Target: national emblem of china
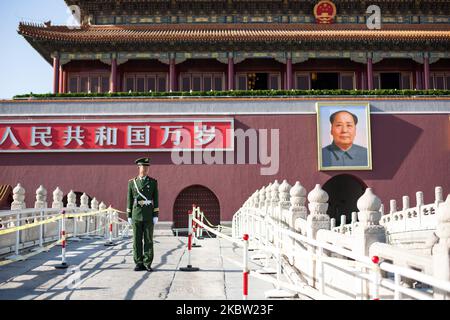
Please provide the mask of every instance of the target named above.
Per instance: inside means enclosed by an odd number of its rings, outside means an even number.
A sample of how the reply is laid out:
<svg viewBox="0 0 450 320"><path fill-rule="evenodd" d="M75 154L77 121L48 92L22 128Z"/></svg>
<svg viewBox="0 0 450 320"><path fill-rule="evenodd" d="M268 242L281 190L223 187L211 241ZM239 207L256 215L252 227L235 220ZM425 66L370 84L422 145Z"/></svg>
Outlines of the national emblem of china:
<svg viewBox="0 0 450 320"><path fill-rule="evenodd" d="M337 11L336 7L334 3L328 0L322 0L317 3L314 8L314 13L316 20L317 23L322 24L329 24L334 23L334 19L336 15Z"/></svg>

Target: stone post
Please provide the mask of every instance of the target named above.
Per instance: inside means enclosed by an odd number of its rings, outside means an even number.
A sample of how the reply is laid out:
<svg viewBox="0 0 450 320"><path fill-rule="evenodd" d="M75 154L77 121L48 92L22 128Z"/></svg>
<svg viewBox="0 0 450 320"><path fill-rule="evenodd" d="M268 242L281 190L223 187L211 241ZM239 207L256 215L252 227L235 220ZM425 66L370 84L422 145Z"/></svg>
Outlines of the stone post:
<svg viewBox="0 0 450 320"><path fill-rule="evenodd" d="M371 188L367 188L364 194L358 199L357 206L359 211L358 214L359 225L355 229L355 251L366 256L369 254L369 249L372 244L376 242L386 243L385 227L379 224L381 217L380 206L381 208L381 201L373 192Z"/></svg>
<svg viewBox="0 0 450 320"><path fill-rule="evenodd" d="M295 221L298 219L302 219L306 220L307 216L307 209L305 205L307 192L305 188L301 185L299 181L297 181L290 191L290 196L291 196L290 200L291 204L290 209L290 220L287 221L292 230L300 231L299 230L296 229ZM300 230L303 232L306 230Z"/></svg>
<svg viewBox="0 0 450 320"><path fill-rule="evenodd" d="M36 199L35 206L33 206L37 209L43 209L47 208L47 191L41 184L40 186L36 191Z"/></svg>
<svg viewBox="0 0 450 320"><path fill-rule="evenodd" d="M321 187L318 183L313 190L308 194L308 206L310 213L307 218L307 236L315 239L317 234L317 230L323 229L330 230L330 218L327 214L329 196Z"/></svg>
<svg viewBox="0 0 450 320"><path fill-rule="evenodd" d="M439 186L435 188L435 204L436 208L438 207L441 202L443 202L443 188Z"/></svg>
<svg viewBox="0 0 450 320"><path fill-rule="evenodd" d="M445 202L440 204L437 209L437 222L436 235L438 239L437 243L433 246L432 250L433 272L433 276L443 281L450 281L450 193ZM435 287L434 292L434 298L437 299L450 300L450 294L443 291Z"/></svg>
<svg viewBox="0 0 450 320"><path fill-rule="evenodd" d="M291 204L290 199L290 191L292 187L285 179L279 187L279 195L280 203L279 201L280 215L281 220L283 223L287 223L290 213L289 209Z"/></svg>
<svg viewBox="0 0 450 320"><path fill-rule="evenodd" d="M278 221L280 220L279 215L278 206L280 201L279 196L279 189L280 185L277 179L271 186L271 203L272 211L271 209L272 215L272 217Z"/></svg>
<svg viewBox="0 0 450 320"><path fill-rule="evenodd" d="M18 184L13 190L13 201L11 205L11 210L21 210L26 208L25 199L25 190L19 182Z"/></svg>
<svg viewBox="0 0 450 320"><path fill-rule="evenodd" d="M63 200L62 202L63 196L63 191L58 187L54 190L53 195L53 197L52 208L57 209L62 209L63 207Z"/></svg>
<svg viewBox="0 0 450 320"><path fill-rule="evenodd" d="M402 210L406 210L410 208L410 200L409 196L403 196L402 201L402 206L403 204Z"/></svg>
<svg viewBox="0 0 450 320"><path fill-rule="evenodd" d="M89 209L89 197L85 194L87 193L83 193L83 194L80 198L80 209L84 211L88 211Z"/></svg>
<svg viewBox="0 0 450 320"><path fill-rule="evenodd" d="M261 216L265 216L266 214L265 205L266 195L265 186L263 186L259 191L259 205L260 211Z"/></svg>
<svg viewBox="0 0 450 320"><path fill-rule="evenodd" d="M91 209L95 211L97 211L99 208L99 204L98 200L94 197L91 201Z"/></svg>
<svg viewBox="0 0 450 320"><path fill-rule="evenodd" d="M108 208L106 204L103 202L101 202L99 206L99 210L106 210Z"/></svg>
<svg viewBox="0 0 450 320"><path fill-rule="evenodd" d="M72 189L67 196L67 208L70 209L75 209L77 208L76 201L76 194L75 194Z"/></svg>

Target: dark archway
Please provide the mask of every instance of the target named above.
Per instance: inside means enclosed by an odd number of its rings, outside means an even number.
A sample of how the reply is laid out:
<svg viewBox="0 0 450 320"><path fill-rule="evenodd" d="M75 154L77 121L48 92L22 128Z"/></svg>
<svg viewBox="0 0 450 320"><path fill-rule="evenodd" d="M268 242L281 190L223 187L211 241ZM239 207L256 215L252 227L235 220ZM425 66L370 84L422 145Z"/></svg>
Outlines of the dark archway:
<svg viewBox="0 0 450 320"><path fill-rule="evenodd" d="M331 218L335 218L337 224L339 224L341 215L346 215L347 222L350 222L352 212L357 212L357 201L364 193L367 187L367 185L360 179L352 175L346 174L334 176L324 184L323 189L329 194L329 207L327 213Z"/></svg>
<svg viewBox="0 0 450 320"><path fill-rule="evenodd" d="M187 212L192 209L192 204L199 206L204 213L206 218L214 225L220 224L220 206L219 201L215 194L209 188L199 185L193 185L182 190L176 198L173 209L173 228L187 228L188 224L188 216Z"/></svg>

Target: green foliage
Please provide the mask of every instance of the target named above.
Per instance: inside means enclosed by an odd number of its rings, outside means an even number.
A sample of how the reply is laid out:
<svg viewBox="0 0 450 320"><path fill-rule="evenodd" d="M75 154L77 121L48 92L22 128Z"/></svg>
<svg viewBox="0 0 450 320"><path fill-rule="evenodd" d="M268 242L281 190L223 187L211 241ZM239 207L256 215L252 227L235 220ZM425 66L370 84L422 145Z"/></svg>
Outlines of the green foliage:
<svg viewBox="0 0 450 320"><path fill-rule="evenodd" d="M45 99L88 98L150 98L191 97L280 97L278 98L289 97L330 96L450 96L450 90L394 90L287 90L270 90L232 91L204 91L182 92L131 92L103 93L83 93L47 94L33 94L35 93L17 95L13 98L17 100L24 99Z"/></svg>

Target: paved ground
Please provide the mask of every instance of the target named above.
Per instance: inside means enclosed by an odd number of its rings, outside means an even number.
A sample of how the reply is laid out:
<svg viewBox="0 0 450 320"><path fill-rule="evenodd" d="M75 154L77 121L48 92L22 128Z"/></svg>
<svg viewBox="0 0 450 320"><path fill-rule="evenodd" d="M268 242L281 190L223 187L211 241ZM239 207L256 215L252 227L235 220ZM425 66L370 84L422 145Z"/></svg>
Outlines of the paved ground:
<svg viewBox="0 0 450 320"><path fill-rule="evenodd" d="M67 258L70 266L79 272L70 273L66 270L57 270L53 267L60 262L60 247L54 247L50 252L38 254L26 261L12 263L0 268L0 299L19 299L92 300L106 299L111 300L129 300L133 299L148 300L157 299L161 300L170 299L207 299L211 300L234 299L242 299L242 269L232 261L242 262L242 249L226 241L212 238L198 241L203 247L193 249L192 265L202 268L200 272L191 273L179 271L179 267L187 265L186 238L161 234L155 236L155 249L154 272L133 272L133 266L131 239L124 239L114 247L103 247L104 242L99 240L87 240L77 243L69 243ZM264 299L264 292L274 288L272 284L250 277L249 299ZM251 262L251 269L260 268ZM73 283L77 284L74 288Z"/></svg>

